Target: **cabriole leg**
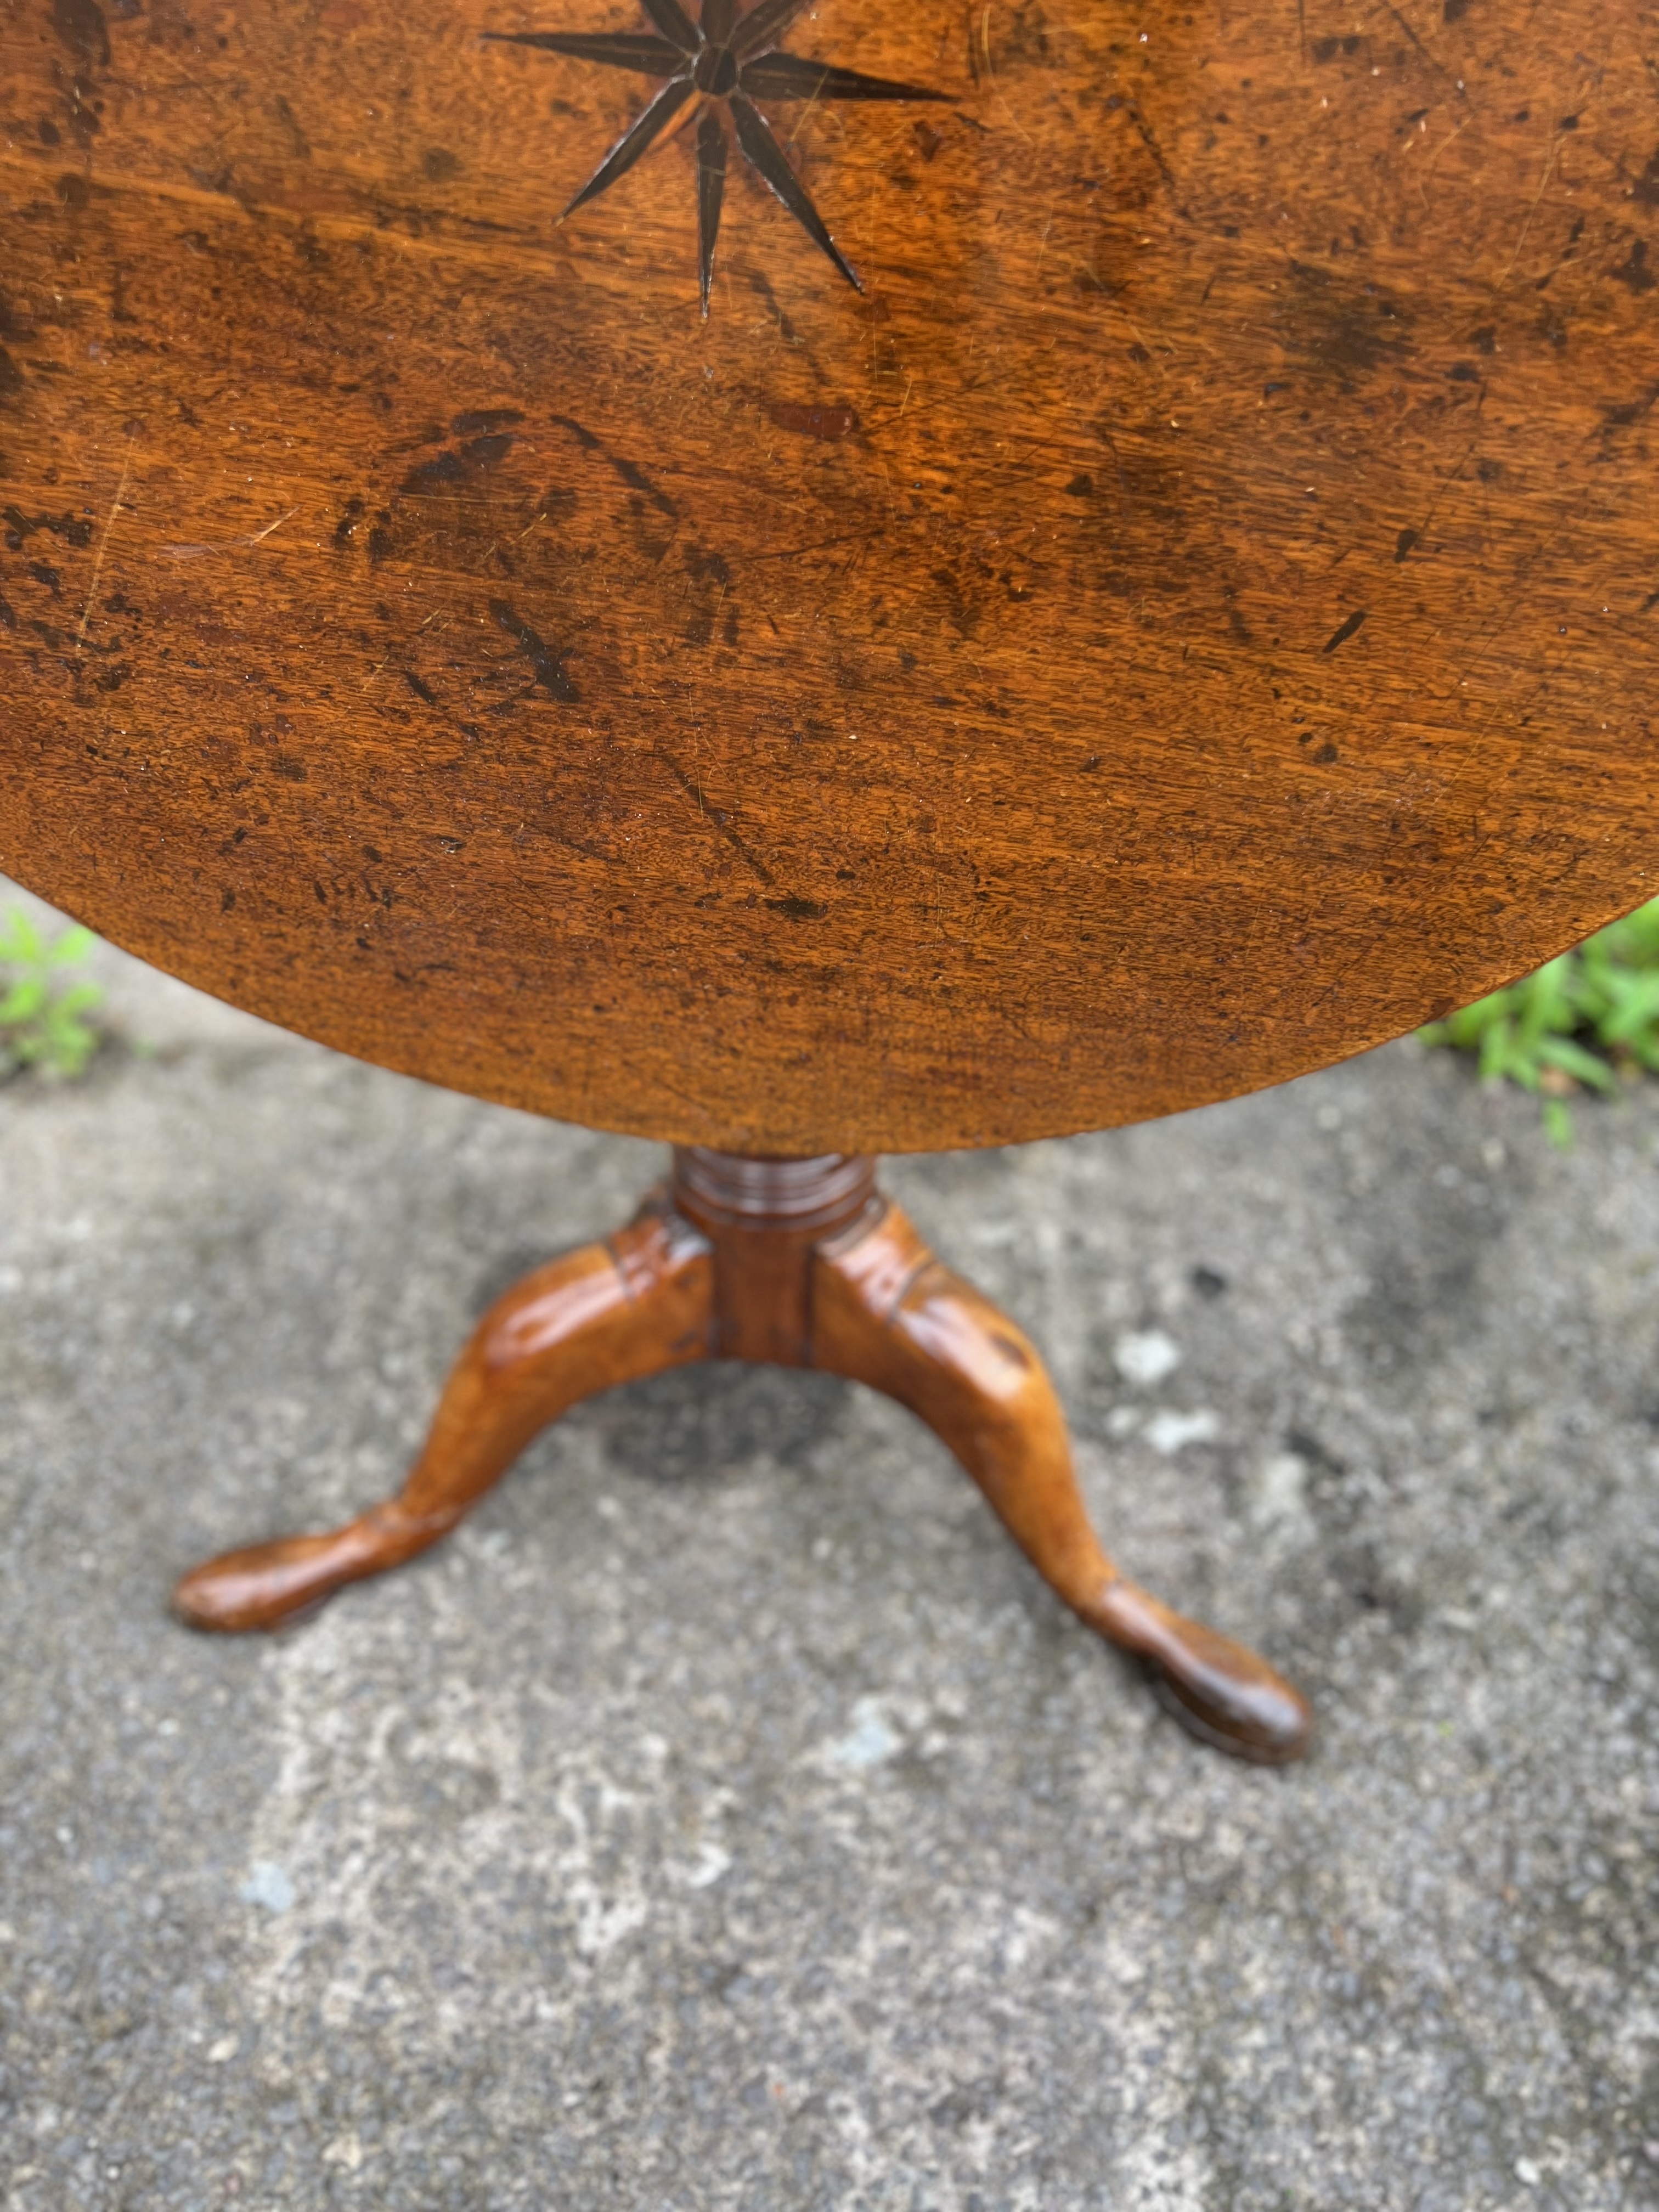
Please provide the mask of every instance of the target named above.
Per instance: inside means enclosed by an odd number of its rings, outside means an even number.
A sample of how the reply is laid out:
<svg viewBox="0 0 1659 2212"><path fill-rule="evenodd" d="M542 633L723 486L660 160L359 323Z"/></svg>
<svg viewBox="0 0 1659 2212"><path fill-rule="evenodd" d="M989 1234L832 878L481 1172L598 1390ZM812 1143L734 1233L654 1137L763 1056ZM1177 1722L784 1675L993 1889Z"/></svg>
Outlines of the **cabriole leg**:
<svg viewBox="0 0 1659 2212"><path fill-rule="evenodd" d="M1173 1712L1197 1735L1237 1755L1261 1763L1285 1763L1304 1755L1311 1735L1312 1713L1303 1696L1249 1649L1175 1613L1120 1574L1095 1536L1076 1480L1066 1430L1053 1387L1030 1341L984 1297L937 1261L900 1210L890 1205L878 1219L818 1249L812 1296L814 1364L875 1387L916 1412L954 1451L1036 1571L1089 1626L1148 1663Z"/></svg>
<svg viewBox="0 0 1659 2212"><path fill-rule="evenodd" d="M218 1630L272 1628L314 1606L343 1585L403 1563L442 1538L501 1477L538 1433L570 1406L611 1386L708 1356L712 1328L712 1258L706 1241L655 1195L618 1236L559 1257L513 1287L486 1313L447 1381L423 1449L400 1492L334 1532L285 1538L221 1555L186 1573L174 1591L174 1610L192 1627Z"/></svg>

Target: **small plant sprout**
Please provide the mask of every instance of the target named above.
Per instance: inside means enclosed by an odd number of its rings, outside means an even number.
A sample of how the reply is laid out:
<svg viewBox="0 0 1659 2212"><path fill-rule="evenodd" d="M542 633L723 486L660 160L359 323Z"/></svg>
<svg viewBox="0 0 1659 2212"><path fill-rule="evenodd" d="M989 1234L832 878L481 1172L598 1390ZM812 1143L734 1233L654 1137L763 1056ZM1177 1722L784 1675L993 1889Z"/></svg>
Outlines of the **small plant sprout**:
<svg viewBox="0 0 1659 2212"><path fill-rule="evenodd" d="M87 979L73 980L66 972L85 962L97 941L90 931L77 925L48 942L24 912L14 908L0 925L0 1077L30 1066L62 1080L80 1076L100 1042L100 1030L85 1018L103 1000L102 989Z"/></svg>
<svg viewBox="0 0 1659 2212"><path fill-rule="evenodd" d="M1552 1142L1565 1149L1572 1142L1572 1121L1565 1098L1581 1089L1612 1093L1621 1073L1659 1072L1659 899L1655 899L1522 980L1418 1032L1425 1042L1476 1054L1482 1078L1493 1081L1507 1079L1542 1095L1545 1128Z"/></svg>

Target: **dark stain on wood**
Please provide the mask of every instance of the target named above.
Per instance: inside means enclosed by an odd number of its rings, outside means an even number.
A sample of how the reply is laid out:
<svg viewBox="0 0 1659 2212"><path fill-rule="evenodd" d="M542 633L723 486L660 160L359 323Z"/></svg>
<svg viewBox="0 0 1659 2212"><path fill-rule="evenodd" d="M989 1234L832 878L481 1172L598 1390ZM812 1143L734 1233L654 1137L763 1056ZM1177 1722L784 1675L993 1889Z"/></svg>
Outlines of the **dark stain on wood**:
<svg viewBox="0 0 1659 2212"><path fill-rule="evenodd" d="M850 436L859 427L857 413L848 406L778 401L768 403L768 414L779 428L823 441L835 441Z"/></svg>
<svg viewBox="0 0 1659 2212"><path fill-rule="evenodd" d="M106 16L97 0L52 0L52 23L60 40L86 68L106 67L111 64L112 52Z"/></svg>
<svg viewBox="0 0 1659 2212"><path fill-rule="evenodd" d="M505 599L495 599L489 602L489 611L496 623L509 635L532 668L536 684L553 698L565 703L574 703L580 695L563 670L562 655L549 647L532 626Z"/></svg>

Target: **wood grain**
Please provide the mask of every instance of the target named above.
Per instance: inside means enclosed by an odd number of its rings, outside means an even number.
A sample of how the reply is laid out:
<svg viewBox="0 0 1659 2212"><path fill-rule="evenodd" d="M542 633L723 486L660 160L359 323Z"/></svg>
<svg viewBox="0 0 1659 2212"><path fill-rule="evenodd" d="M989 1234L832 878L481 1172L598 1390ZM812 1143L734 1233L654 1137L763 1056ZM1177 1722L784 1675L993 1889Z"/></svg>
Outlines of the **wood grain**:
<svg viewBox="0 0 1659 2212"><path fill-rule="evenodd" d="M857 295L733 152L706 322L698 311L696 130L681 130L562 226L555 218L652 93L649 82L481 33L647 28L624 0L330 0L265 10L164 0L10 0L0 12L0 865L122 944L234 1001L386 1066L579 1121L738 1150L801 1153L1000 1142L1143 1117L1282 1079L1390 1035L1533 964L1651 890L1659 525L1651 493L1659 184L1654 9L1631 1L1214 4L1176 16L1100 0L892 9L830 0L791 27L792 51L949 94L951 105L799 103L768 112L864 293Z"/></svg>

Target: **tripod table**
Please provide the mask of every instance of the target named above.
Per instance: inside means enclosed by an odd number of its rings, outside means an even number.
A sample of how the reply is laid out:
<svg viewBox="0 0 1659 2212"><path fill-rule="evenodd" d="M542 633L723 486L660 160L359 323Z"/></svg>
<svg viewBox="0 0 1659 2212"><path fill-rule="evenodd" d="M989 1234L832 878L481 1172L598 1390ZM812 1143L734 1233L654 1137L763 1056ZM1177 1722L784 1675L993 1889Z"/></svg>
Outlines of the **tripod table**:
<svg viewBox="0 0 1659 2212"><path fill-rule="evenodd" d="M465 1348L406 1487L340 1530L254 1546L187 1574L176 1605L198 1627L267 1627L439 1540L549 1419L587 1392L706 1356L827 1367L896 1396L945 1437L1034 1565L1090 1626L1145 1660L1192 1728L1252 1759L1294 1759L1308 1741L1306 1703L1261 1660L1121 1576L1089 1528L1053 1389L1021 1331L935 1260L875 1184L877 1152L1000 1145L1135 1121L1279 1081L1389 1037L1532 966L1651 891L1659 669L1659 104L1636 0L1133 4L1125 0L341 0L252 11L221 0L7 0L0 13L0 865L122 945L217 994L363 1058L484 1097L674 1145L672 1176L624 1229L509 1291Z"/></svg>

